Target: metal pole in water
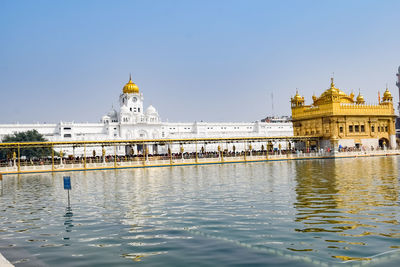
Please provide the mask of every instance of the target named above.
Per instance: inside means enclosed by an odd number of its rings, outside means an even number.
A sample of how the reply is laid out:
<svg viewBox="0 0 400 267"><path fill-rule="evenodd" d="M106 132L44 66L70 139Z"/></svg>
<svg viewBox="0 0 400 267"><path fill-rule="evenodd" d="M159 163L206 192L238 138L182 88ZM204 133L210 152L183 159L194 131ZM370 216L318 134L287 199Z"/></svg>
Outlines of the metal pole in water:
<svg viewBox="0 0 400 267"><path fill-rule="evenodd" d="M70 190L67 190L68 194L68 207L70 207L70 193L69 195Z"/></svg>

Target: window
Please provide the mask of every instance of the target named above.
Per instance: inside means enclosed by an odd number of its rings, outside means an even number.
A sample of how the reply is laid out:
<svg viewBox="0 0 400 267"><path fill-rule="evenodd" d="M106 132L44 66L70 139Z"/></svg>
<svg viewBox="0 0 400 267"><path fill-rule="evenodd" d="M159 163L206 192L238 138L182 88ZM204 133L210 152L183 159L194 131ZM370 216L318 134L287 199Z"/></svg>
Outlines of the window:
<svg viewBox="0 0 400 267"><path fill-rule="evenodd" d="M388 132L388 126L385 126L385 132Z"/></svg>
<svg viewBox="0 0 400 267"><path fill-rule="evenodd" d="M138 112L140 112L140 108L138 108Z"/></svg>
<svg viewBox="0 0 400 267"><path fill-rule="evenodd" d="M374 132L375 128L374 126L371 126L371 132Z"/></svg>
<svg viewBox="0 0 400 267"><path fill-rule="evenodd" d="M69 127L64 127L64 130L71 130L71 128Z"/></svg>
<svg viewBox="0 0 400 267"><path fill-rule="evenodd" d="M349 132L352 133L353 131L353 126L351 124L349 127Z"/></svg>
<svg viewBox="0 0 400 267"><path fill-rule="evenodd" d="M365 126L363 125L361 125L361 132L365 132Z"/></svg>
<svg viewBox="0 0 400 267"><path fill-rule="evenodd" d="M340 127L339 129L340 133L343 133L343 127Z"/></svg>
<svg viewBox="0 0 400 267"><path fill-rule="evenodd" d="M132 108L130 108L130 111L132 111Z"/></svg>
<svg viewBox="0 0 400 267"><path fill-rule="evenodd" d="M355 132L359 132L359 125L355 125Z"/></svg>
<svg viewBox="0 0 400 267"><path fill-rule="evenodd" d="M71 134L64 134L64 138L71 138L72 137Z"/></svg>

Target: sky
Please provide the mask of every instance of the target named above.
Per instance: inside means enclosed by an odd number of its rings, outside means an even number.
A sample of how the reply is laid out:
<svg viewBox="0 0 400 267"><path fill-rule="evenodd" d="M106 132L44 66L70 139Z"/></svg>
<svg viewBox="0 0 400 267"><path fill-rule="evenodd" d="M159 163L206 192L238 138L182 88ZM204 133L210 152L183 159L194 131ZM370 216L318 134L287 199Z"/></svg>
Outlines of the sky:
<svg viewBox="0 0 400 267"><path fill-rule="evenodd" d="M400 1L378 0L315 1L197 0L123 1L119 0L51 1L0 0L0 123L25 123L70 121L81 122L98 122L112 107L119 108L118 98L130 74L144 95L145 107L151 104L156 107L163 121L178 122L200 121L251 122L272 115L290 115L290 97L298 91L310 105L313 93L319 95L330 86L330 79L333 75L337 87L348 93L361 91L368 103L377 103L378 91L383 92L387 84L397 103L399 96L395 83L397 70L400 64L400 36L399 31Z"/></svg>

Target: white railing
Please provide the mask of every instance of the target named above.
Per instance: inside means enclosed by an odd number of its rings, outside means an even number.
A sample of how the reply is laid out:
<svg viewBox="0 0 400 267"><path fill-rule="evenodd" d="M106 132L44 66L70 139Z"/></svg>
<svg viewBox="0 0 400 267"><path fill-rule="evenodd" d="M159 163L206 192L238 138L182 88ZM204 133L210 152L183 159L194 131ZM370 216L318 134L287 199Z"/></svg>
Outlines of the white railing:
<svg viewBox="0 0 400 267"><path fill-rule="evenodd" d="M107 162L87 163L86 164L80 163L62 164L48 165L34 165L20 166L20 173L29 172L45 172L69 170L101 169L114 168L132 167L176 165L187 164L223 163L242 162L284 160L304 159L333 158L368 156L377 156L400 155L400 150L397 149L393 150L386 150L353 151L345 152L317 152L303 153L301 152L285 154L278 154L280 153L265 155L248 155L216 157L197 158L181 159L183 158L165 159L152 159L150 158L143 163L143 160L123 161L117 161L116 163L112 161ZM8 166L6 167L0 167L0 173L14 173L18 172L18 166Z"/></svg>

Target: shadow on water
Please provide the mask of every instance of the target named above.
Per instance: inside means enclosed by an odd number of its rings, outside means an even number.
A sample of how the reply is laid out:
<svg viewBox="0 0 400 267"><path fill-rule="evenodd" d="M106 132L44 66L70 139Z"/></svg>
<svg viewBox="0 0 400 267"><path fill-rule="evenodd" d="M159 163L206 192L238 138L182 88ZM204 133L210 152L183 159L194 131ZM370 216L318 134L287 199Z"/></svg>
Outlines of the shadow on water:
<svg viewBox="0 0 400 267"><path fill-rule="evenodd" d="M392 252L397 252L399 246L388 245L385 240L400 237L398 209L399 187L397 162L395 158L382 158L380 159L356 159L312 161L299 163L296 169L296 201L294 205L297 211L295 220L298 224L296 230L298 238L303 242L298 242L287 249L301 253L310 253L310 251L318 251L319 256L330 258L340 262L352 262L371 261L383 253Z"/></svg>
<svg viewBox="0 0 400 267"><path fill-rule="evenodd" d="M72 217L73 217L72 207L68 206L66 208L66 211L64 215L64 222L65 230L66 234L64 235L63 240L70 240L70 236L69 233L71 233L73 229L74 226ZM63 244L66 246L67 246L71 245L68 243Z"/></svg>

